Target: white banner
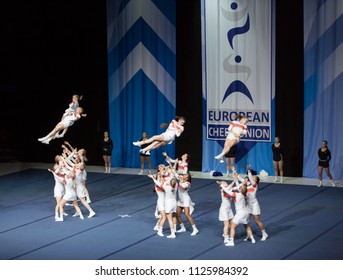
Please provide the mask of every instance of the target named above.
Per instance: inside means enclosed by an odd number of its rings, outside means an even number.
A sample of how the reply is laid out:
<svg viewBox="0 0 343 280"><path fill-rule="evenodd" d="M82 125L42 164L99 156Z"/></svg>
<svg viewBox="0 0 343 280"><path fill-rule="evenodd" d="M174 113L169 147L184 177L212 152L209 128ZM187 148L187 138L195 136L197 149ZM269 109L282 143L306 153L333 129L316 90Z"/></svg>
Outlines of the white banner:
<svg viewBox="0 0 343 280"><path fill-rule="evenodd" d="M271 31L272 21L270 0L237 0L233 1L224 0L210 1L205 1L205 32L206 90L207 111L206 115L207 127L206 139L211 140L225 140L226 132L230 121L235 119L238 113L248 117L248 133L241 141L252 141L267 142L271 141L271 127L272 117L271 112L272 86L272 50Z"/></svg>

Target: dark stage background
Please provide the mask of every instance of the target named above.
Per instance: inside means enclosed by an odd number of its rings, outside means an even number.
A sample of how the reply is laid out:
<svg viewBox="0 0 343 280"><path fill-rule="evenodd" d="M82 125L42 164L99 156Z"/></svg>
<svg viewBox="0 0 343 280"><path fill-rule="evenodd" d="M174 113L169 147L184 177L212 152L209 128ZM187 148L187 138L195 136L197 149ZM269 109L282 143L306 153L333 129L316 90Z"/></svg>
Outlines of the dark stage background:
<svg viewBox="0 0 343 280"><path fill-rule="evenodd" d="M44 145L38 142L37 138L44 136L57 124L70 101L73 93L81 94L85 97L80 103L88 115L85 119L75 123L68 132L65 139L78 148L84 147L87 151L90 165L102 165L103 161L100 152L103 131L108 128L106 21L106 1L77 0L73 1L12 1L1 6L0 13L0 61L1 65L0 74L0 161L53 162L55 154L60 152L61 140L51 141L50 145ZM285 176L302 176L303 133L303 8L299 1L276 1L276 132L285 147ZM192 156L191 170L201 170L202 148L202 139L201 39L200 0L177 1L177 113L187 117L187 127L181 141L176 141L176 156L187 151Z"/></svg>

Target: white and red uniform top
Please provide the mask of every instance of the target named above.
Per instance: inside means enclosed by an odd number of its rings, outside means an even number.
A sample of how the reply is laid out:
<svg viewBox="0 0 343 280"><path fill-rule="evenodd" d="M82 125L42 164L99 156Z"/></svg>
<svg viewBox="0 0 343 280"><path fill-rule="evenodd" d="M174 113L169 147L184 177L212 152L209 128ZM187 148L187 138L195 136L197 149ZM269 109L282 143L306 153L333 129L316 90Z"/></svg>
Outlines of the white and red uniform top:
<svg viewBox="0 0 343 280"><path fill-rule="evenodd" d="M165 132L163 133L164 137L164 141L167 142L169 143L167 144L171 144L171 143L175 138L175 136L179 137L184 130L184 128L183 126L178 124L176 120L172 120L169 125Z"/></svg>
<svg viewBox="0 0 343 280"><path fill-rule="evenodd" d="M229 139L235 139L239 141L240 138L247 133L247 126L243 124L242 124L238 121L231 121L228 130L228 134L226 138ZM237 136L238 134L239 136L239 137Z"/></svg>
<svg viewBox="0 0 343 280"><path fill-rule="evenodd" d="M188 192L191 186L191 184L189 181L185 181L183 182L179 182L178 185L178 197L177 206L182 207L189 207L192 205L192 201L190 197ZM180 175L176 174L177 179L180 177L178 176Z"/></svg>
<svg viewBox="0 0 343 280"><path fill-rule="evenodd" d="M235 214L233 219L232 220L233 223L238 225L239 224L247 224L249 221L249 213L245 198L245 197L242 193L223 188L224 192L234 199L235 205L236 214Z"/></svg>
<svg viewBox="0 0 343 280"><path fill-rule="evenodd" d="M177 169L179 174L186 174L188 171L188 162L180 161L178 163L178 167Z"/></svg>
<svg viewBox="0 0 343 280"><path fill-rule="evenodd" d="M177 193L177 184L173 187L171 184L171 180L173 177L170 171L167 171L163 176L161 181L154 180L155 184L164 189L165 193L164 209L167 214L169 213L176 212L176 208L177 200L176 201Z"/></svg>
<svg viewBox="0 0 343 280"><path fill-rule="evenodd" d="M80 168L76 165L73 170L73 171L75 175L75 187L78 199L79 198L84 198L86 195L84 189L83 181L84 179L84 170Z"/></svg>
<svg viewBox="0 0 343 280"><path fill-rule="evenodd" d="M260 215L261 213L259 202L258 203L257 196L258 184L255 182L251 173L252 172L248 172L249 181L248 181L247 185L247 189L246 200L248 208L250 214L255 215ZM243 182L245 180L239 176L239 180Z"/></svg>
<svg viewBox="0 0 343 280"><path fill-rule="evenodd" d="M188 171L188 162L180 161L178 161L177 166L177 173L180 174L186 174ZM176 160L174 159L170 159L171 164L172 163L175 163Z"/></svg>
<svg viewBox="0 0 343 280"><path fill-rule="evenodd" d="M76 112L70 112L69 114L62 119L61 123L62 123L64 128L66 128L70 127L73 123L81 118L81 115L79 114L74 113Z"/></svg>
<svg viewBox="0 0 343 280"><path fill-rule="evenodd" d="M221 187L221 203L219 211L219 221L227 221L231 220L234 216L231 205L231 198L224 190L224 188L228 190L227 191L231 190L234 183L233 181L231 184L227 186L222 184Z"/></svg>
<svg viewBox="0 0 343 280"><path fill-rule="evenodd" d="M75 112L76 110L79 106L79 105L78 101L73 101L69 104L69 108L65 110L65 113L63 115L64 117L68 115L71 112Z"/></svg>

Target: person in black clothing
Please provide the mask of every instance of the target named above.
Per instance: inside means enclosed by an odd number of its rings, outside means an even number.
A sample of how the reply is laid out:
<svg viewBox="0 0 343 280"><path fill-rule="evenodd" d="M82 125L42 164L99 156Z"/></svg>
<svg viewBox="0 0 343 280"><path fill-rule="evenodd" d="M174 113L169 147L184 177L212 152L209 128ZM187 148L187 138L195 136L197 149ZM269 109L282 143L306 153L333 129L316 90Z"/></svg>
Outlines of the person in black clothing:
<svg viewBox="0 0 343 280"><path fill-rule="evenodd" d="M140 171L138 174L139 175L143 175L144 173L144 169L145 161L148 165L149 171L149 174L152 174L152 168L150 158L150 153L140 153L141 170ZM142 135L142 139L139 141L144 141L148 139L148 137L147 132L143 132ZM141 147L141 149L143 149L149 146L151 144L142 144Z"/></svg>
<svg viewBox="0 0 343 280"><path fill-rule="evenodd" d="M110 132L106 131L104 133L104 138L102 144L102 153L105 165L105 173L110 173L111 169L111 158L113 147L113 143L110 137L109 138L109 133Z"/></svg>
<svg viewBox="0 0 343 280"><path fill-rule="evenodd" d="M278 181L278 177L280 174L280 181L282 184L283 180L283 148L280 142L280 138L279 137L275 137L275 141L272 145L273 159L274 175L275 174L274 182L276 182Z"/></svg>
<svg viewBox="0 0 343 280"><path fill-rule="evenodd" d="M318 168L319 182L318 187L319 187L323 186L322 179L322 175L323 167L325 171L330 180L333 187L335 186L332 175L331 175L329 166L329 162L331 159L331 153L327 146L327 141L323 139L321 148L319 148L318 153L319 160L318 163Z"/></svg>
<svg viewBox="0 0 343 280"><path fill-rule="evenodd" d="M227 178L229 175L230 177L230 170L235 170L235 159L237 147L237 145L235 145L231 147L228 153L225 154L226 162L227 175L226 173Z"/></svg>

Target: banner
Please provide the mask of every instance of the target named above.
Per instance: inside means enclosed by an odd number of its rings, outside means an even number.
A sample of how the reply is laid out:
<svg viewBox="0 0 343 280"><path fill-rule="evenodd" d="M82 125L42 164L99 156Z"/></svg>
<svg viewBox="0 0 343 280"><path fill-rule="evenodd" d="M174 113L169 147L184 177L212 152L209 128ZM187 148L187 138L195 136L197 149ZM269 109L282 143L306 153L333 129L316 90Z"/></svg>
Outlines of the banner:
<svg viewBox="0 0 343 280"><path fill-rule="evenodd" d="M226 173L225 164L221 164L213 157L222 151L230 121L234 120L239 113L248 117L248 131L237 146L236 162L238 171L245 171L246 164L250 164L252 169L259 171L264 170L273 176L271 141L274 141L274 63L274 54L273 35L274 25L272 0L262 0L258 1L250 0L202 0L203 76L203 149L202 172L208 172L215 169Z"/></svg>
<svg viewBox="0 0 343 280"><path fill-rule="evenodd" d="M330 169L334 179L343 179L343 148L342 144L343 134L342 124L343 116L342 103L343 105L343 31L343 1L339 0L306 0L304 3L304 92L304 150L303 177L318 178L317 165L318 167L318 151L321 146L322 140L327 140L329 149L331 153ZM323 172L323 179L327 179L325 172Z"/></svg>
<svg viewBox="0 0 343 280"><path fill-rule="evenodd" d="M175 0L107 0L108 86L109 95L110 135L114 143L114 148L112 154L112 167L127 167L140 168L139 148L132 145L133 141L141 140L143 132L147 132L149 138L166 130L159 127L161 123L168 123L175 118L176 82L176 34L175 30L176 20ZM154 169L159 162L165 161L161 153L161 149L151 150L151 161ZM174 144L162 147L172 157L175 152Z"/></svg>

